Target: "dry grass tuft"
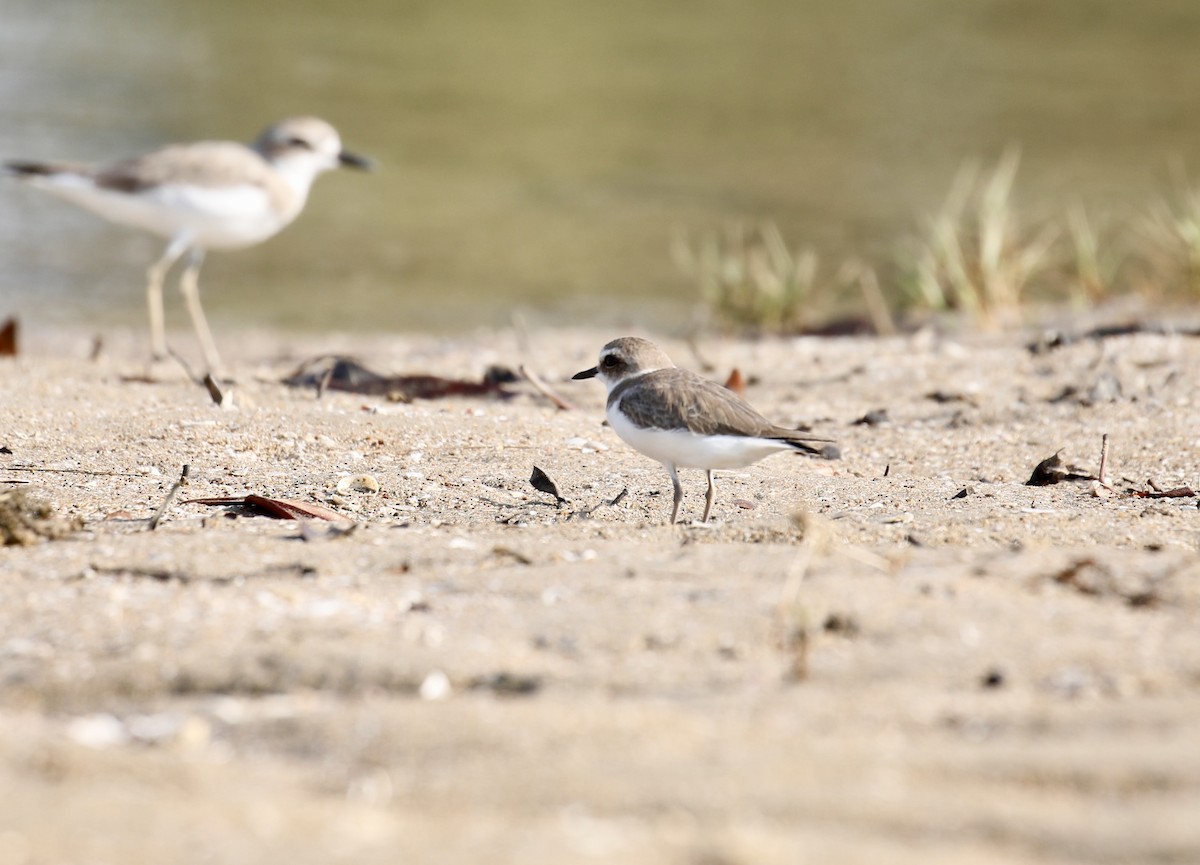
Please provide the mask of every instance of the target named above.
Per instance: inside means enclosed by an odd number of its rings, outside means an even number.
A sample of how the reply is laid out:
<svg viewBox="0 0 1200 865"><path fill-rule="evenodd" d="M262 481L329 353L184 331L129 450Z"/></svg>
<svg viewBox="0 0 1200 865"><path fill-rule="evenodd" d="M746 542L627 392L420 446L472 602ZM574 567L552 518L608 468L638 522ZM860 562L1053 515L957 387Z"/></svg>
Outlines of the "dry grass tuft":
<svg viewBox="0 0 1200 865"><path fill-rule="evenodd" d="M908 290L916 304L933 310L966 312L987 325L1015 318L1030 286L1048 270L1050 252L1060 231L1049 224L1031 232L1021 227L1010 197L1019 162L1019 153L1015 148L1007 151L989 172L972 163L961 169L940 212L926 219L912 267Z"/></svg>
<svg viewBox="0 0 1200 865"><path fill-rule="evenodd" d="M678 266L696 282L702 302L718 323L739 329L774 333L799 331L812 324L812 307L820 302L827 288L818 281L819 258L816 252L809 248L794 251L788 247L776 224L765 222L750 229L738 223L719 233L708 234L694 244L686 236L678 235L671 250Z"/></svg>

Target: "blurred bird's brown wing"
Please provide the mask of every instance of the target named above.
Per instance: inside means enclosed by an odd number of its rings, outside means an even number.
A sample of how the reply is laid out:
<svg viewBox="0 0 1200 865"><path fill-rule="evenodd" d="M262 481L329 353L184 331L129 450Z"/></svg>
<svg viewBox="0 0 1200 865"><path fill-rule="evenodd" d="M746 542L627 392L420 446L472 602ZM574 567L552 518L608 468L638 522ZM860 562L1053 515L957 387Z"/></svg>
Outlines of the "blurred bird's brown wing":
<svg viewBox="0 0 1200 865"><path fill-rule="evenodd" d="M244 184L269 187L274 183L282 183L267 163L258 154L242 145L232 142L209 141L167 146L151 152L95 169L91 175L98 186L127 192L136 192L166 183L207 187L220 187Z"/></svg>

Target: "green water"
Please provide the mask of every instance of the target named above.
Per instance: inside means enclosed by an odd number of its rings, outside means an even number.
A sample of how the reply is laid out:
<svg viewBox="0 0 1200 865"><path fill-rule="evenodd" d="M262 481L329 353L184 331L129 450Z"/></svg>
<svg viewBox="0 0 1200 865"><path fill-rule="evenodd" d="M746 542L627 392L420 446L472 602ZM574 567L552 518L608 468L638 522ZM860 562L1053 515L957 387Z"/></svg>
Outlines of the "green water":
<svg viewBox="0 0 1200 865"><path fill-rule="evenodd" d="M211 255L202 278L205 304L216 324L389 329L450 328L505 322L514 308L543 321L668 325L689 306L695 292L668 254L673 232L707 232L735 220L772 219L794 245L813 245L831 264L850 254L883 260L939 202L963 159L995 156L1010 142L1023 147L1017 204L1034 214L1060 213L1076 200L1122 219L1165 191L1172 159L1200 165L1200 3L1173 0L1140 5L1116 0L760 2L566 2L562 0L323 3L5 0L0 42L0 155L111 159L167 141L206 137L251 139L265 122L294 113L318 113L339 127L348 146L378 159L377 174L322 177L301 220L259 249ZM158 243L114 228L27 189L0 185L0 314L142 324L141 268L158 253Z"/></svg>

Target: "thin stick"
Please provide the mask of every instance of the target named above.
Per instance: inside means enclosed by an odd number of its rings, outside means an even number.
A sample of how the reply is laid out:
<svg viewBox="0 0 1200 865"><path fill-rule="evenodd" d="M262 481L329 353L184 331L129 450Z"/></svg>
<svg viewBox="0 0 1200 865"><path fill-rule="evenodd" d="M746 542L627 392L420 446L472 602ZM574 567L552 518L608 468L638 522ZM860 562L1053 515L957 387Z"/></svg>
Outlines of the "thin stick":
<svg viewBox="0 0 1200 865"><path fill-rule="evenodd" d="M187 377L195 383L200 384L204 383L203 379L194 373L191 367L183 357L171 347L167 347L168 354L184 371Z"/></svg>
<svg viewBox="0 0 1200 865"><path fill-rule="evenodd" d="M122 472L80 469L64 468L30 467L10 466L5 468L6 471L41 472L70 473L94 476L106 476L136 478L144 478L144 475Z"/></svg>
<svg viewBox="0 0 1200 865"><path fill-rule="evenodd" d="M524 378L540 393L554 404L560 410L575 410L576 407L551 390L536 374L522 363L518 368L519 374Z"/></svg>
<svg viewBox="0 0 1200 865"><path fill-rule="evenodd" d="M573 512L567 516L567 522L576 516L587 519L597 510L606 506L613 507L619 504L628 494L628 488L624 487L611 501L602 501L589 507Z"/></svg>
<svg viewBox="0 0 1200 865"><path fill-rule="evenodd" d="M320 400L326 391L335 371L336 364L333 364L325 371L318 383L316 391L316 399Z"/></svg>
<svg viewBox="0 0 1200 865"><path fill-rule="evenodd" d="M151 531L155 530L163 517L166 511L176 496L181 486L187 482L190 470L190 466L186 463L182 468L179 479L172 485L162 503L156 512L151 518L148 523L148 529Z"/></svg>
<svg viewBox="0 0 1200 865"><path fill-rule="evenodd" d="M1102 445L1098 475L1097 479L1100 485L1112 491L1113 489L1106 479L1106 475L1108 451L1108 433L1102 434Z"/></svg>

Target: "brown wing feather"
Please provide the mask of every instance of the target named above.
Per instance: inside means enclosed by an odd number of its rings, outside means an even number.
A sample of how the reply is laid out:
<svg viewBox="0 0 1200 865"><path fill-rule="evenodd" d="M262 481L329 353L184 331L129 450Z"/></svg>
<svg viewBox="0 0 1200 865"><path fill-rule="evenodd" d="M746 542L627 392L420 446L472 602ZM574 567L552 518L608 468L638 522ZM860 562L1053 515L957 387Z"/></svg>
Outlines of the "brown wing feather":
<svg viewBox="0 0 1200 865"><path fill-rule="evenodd" d="M678 429L681 421L691 432L703 435L726 435L771 438L790 442L827 441L823 439L773 424L737 395L720 384L683 369L670 368L655 371L622 383L611 391L608 403L620 400L622 410L638 425L661 429Z"/></svg>
<svg viewBox="0 0 1200 865"><path fill-rule="evenodd" d="M288 194L284 183L261 157L239 144L228 142L199 142L190 144L173 145L136 157L99 168L93 174L94 181L99 187L128 192L138 192L169 182L208 187L247 184L265 187L272 197Z"/></svg>
<svg viewBox="0 0 1200 865"><path fill-rule="evenodd" d="M152 152L96 169L91 176L98 187L130 193L145 191L168 182L203 187L249 185L263 187L274 207L283 214L295 209L296 195L283 179L257 154L242 145L231 142L198 142L168 146Z"/></svg>

